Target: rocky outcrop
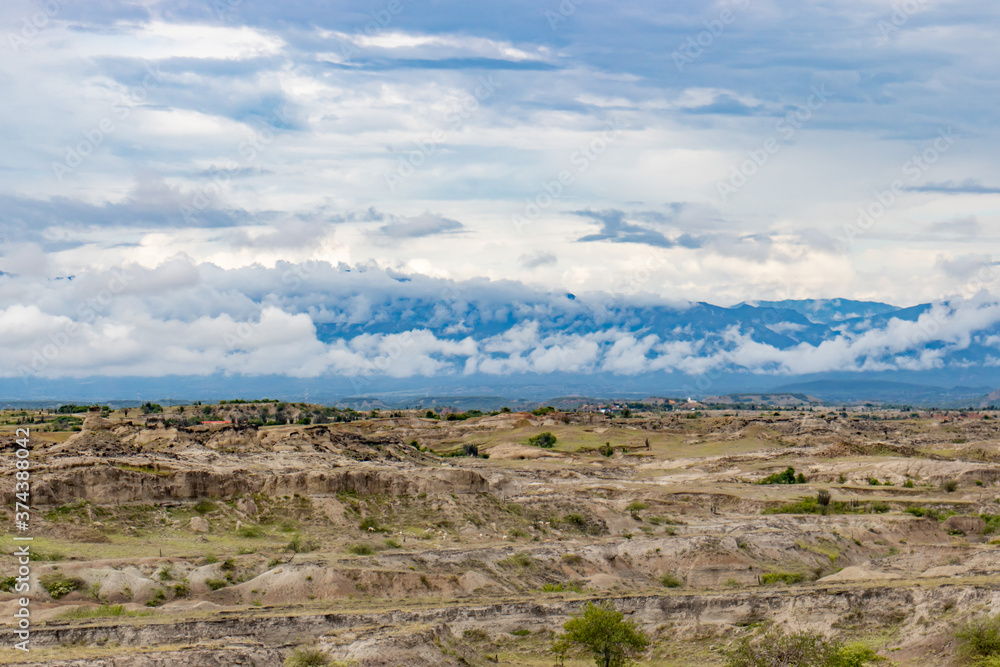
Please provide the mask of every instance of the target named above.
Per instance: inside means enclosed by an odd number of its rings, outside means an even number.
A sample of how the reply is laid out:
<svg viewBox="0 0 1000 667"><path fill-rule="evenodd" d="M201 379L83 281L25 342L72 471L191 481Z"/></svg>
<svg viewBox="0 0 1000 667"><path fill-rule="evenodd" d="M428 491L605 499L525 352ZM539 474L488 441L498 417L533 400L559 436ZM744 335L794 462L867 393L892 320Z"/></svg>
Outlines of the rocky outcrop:
<svg viewBox="0 0 1000 667"><path fill-rule="evenodd" d="M338 469L267 473L244 470L180 469L174 471L161 466L155 473L120 468L103 461L89 460L38 477L33 490L33 497L37 505L60 505L87 500L97 503L145 502L171 500L188 500L209 497L231 497L261 493L271 495L316 495L352 492L361 495L395 495L427 493L449 493L464 494L490 492L490 484L481 474L473 470L444 468L399 470L370 468L359 470ZM13 486L3 493L3 503L12 504Z"/></svg>

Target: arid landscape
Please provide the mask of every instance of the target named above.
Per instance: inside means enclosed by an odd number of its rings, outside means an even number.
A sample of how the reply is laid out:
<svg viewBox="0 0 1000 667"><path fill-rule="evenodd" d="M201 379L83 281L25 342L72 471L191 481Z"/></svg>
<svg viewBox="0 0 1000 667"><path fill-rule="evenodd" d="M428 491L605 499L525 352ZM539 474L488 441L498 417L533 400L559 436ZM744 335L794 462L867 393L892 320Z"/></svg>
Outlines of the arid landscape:
<svg viewBox="0 0 1000 667"><path fill-rule="evenodd" d="M898 665L959 665L954 632L961 623L999 608L1000 553L991 538L1000 536L998 421L991 413L940 413L820 408L720 412L635 412L627 418L596 413L541 410L480 415L371 414L300 404L238 403L145 413L138 409L59 415L34 411L4 413L4 448L11 451L17 422L32 429L34 550L32 652L4 651L0 663L30 665L278 665L297 648L312 647L347 665L552 665L561 659L550 652L553 635L590 600L609 600L653 639L641 665L724 664L724 653L736 639L774 625L788 632L807 630L867 646ZM4 591L10 592L16 563L10 547L2 567ZM4 592L0 603L10 624L18 595ZM569 653L565 665L592 664L586 655ZM13 507L13 483L3 485L5 508ZM14 533L10 510L3 517L4 533ZM265 426L277 413L293 424Z"/></svg>

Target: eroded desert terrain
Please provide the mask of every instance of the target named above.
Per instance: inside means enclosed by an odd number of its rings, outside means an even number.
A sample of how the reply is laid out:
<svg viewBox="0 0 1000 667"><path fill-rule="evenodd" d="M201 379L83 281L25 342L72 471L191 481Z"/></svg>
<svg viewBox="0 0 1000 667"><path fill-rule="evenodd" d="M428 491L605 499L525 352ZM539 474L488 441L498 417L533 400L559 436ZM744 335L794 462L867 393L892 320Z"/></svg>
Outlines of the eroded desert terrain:
<svg viewBox="0 0 1000 667"><path fill-rule="evenodd" d="M583 412L503 413L447 422L415 412L337 423L271 426L191 424L173 407L164 414L89 414L78 431L53 431L41 424L32 433L34 536L32 653L3 651L0 664L182 666L278 665L297 647L315 645L346 665L552 665L551 635L589 600L608 599L643 626L655 642L642 665L722 664L721 651L737 637L772 623L862 642L899 665L958 665L953 629L968 618L1000 609L1000 552L991 540L1000 536L1000 421L990 414L817 410L637 413L628 419ZM245 404L211 408L219 420L259 417L274 406ZM13 535L13 482L9 468L3 480L3 532ZM17 594L0 593L0 616L9 645ZM759 484L792 466L805 483ZM528 439L546 431L557 437L551 449L529 445ZM5 578L16 568L10 546L0 565ZM11 453L14 414L0 442ZM292 417L309 414L313 407L292 405ZM828 506L816 501L823 489L831 493ZM582 654L565 664L590 664Z"/></svg>

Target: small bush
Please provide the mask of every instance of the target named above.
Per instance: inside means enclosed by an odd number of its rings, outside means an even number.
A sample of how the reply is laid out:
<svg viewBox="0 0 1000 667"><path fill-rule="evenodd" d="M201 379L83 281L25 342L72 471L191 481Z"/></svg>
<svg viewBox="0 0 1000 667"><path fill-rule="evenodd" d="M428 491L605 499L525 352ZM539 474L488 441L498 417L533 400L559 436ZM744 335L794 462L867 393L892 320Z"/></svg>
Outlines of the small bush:
<svg viewBox="0 0 1000 667"><path fill-rule="evenodd" d="M391 549L398 549L402 548L401 543L396 540L391 538L384 539L384 547Z"/></svg>
<svg viewBox="0 0 1000 667"><path fill-rule="evenodd" d="M664 573L660 579L660 583L667 588L678 588L684 586L683 581L672 573Z"/></svg>
<svg viewBox="0 0 1000 667"><path fill-rule="evenodd" d="M982 616L970 620L956 630L955 636L958 641L960 653L972 660L980 660L1000 655L1000 616Z"/></svg>
<svg viewBox="0 0 1000 667"><path fill-rule="evenodd" d="M862 646L846 646L837 641L827 639L818 633L804 632L786 634L775 628L762 634L743 637L727 654L727 667L773 667L781 665L794 665L798 667L860 667L885 660L871 650Z"/></svg>
<svg viewBox="0 0 1000 667"><path fill-rule="evenodd" d="M826 489L822 489L817 492L817 500L818 504L825 508L830 504L832 497L830 491Z"/></svg>
<svg viewBox="0 0 1000 667"><path fill-rule="evenodd" d="M484 643L490 641L490 635L483 629L476 628L463 631L462 638L468 641L478 643Z"/></svg>
<svg viewBox="0 0 1000 667"><path fill-rule="evenodd" d="M957 490L958 486L957 480L946 480L942 483L941 487L946 493L951 493Z"/></svg>
<svg viewBox="0 0 1000 667"><path fill-rule="evenodd" d="M300 536L296 536L285 546L285 551L290 551L296 553L309 553L317 550L320 546L320 544L314 540Z"/></svg>
<svg viewBox="0 0 1000 667"><path fill-rule="evenodd" d="M347 546L347 551L358 556L372 556L375 552L374 547L368 544L360 543Z"/></svg>
<svg viewBox="0 0 1000 667"><path fill-rule="evenodd" d="M563 562L569 565L576 565L582 563L583 561L582 557L576 554L569 553L563 554L561 558Z"/></svg>
<svg viewBox="0 0 1000 667"><path fill-rule="evenodd" d="M479 457L479 450L478 445L465 443L462 449L464 455L468 457Z"/></svg>
<svg viewBox="0 0 1000 667"><path fill-rule="evenodd" d="M333 665L333 659L326 653L317 649L311 648L298 648L284 662L284 667L329 667Z"/></svg>
<svg viewBox="0 0 1000 667"><path fill-rule="evenodd" d="M166 597L165 592L161 589L157 589L153 595L146 603L146 607L156 607L162 605L166 601Z"/></svg>
<svg viewBox="0 0 1000 667"><path fill-rule="evenodd" d="M265 536L265 531L263 527L258 525L242 525L236 532L236 536L244 538L261 538Z"/></svg>
<svg viewBox="0 0 1000 667"><path fill-rule="evenodd" d="M543 432L528 439L528 443L533 446L544 448L551 448L557 443L557 438L550 432Z"/></svg>
<svg viewBox="0 0 1000 667"><path fill-rule="evenodd" d="M801 473L797 477L794 467L790 467L779 473L775 473L759 481L758 484L766 485L775 484L790 484L805 483L806 479Z"/></svg>
<svg viewBox="0 0 1000 667"><path fill-rule="evenodd" d="M216 508L215 503L210 500L206 499L201 499L193 506L193 510L200 515L203 515L215 510Z"/></svg>
<svg viewBox="0 0 1000 667"><path fill-rule="evenodd" d="M915 484L913 480L912 479L908 479L904 482L903 487L906 488L914 488Z"/></svg>
<svg viewBox="0 0 1000 667"><path fill-rule="evenodd" d="M772 572L762 575L761 579L762 585L769 585L777 583L784 583L790 585L801 583L805 580L805 576L801 573Z"/></svg>
<svg viewBox="0 0 1000 667"><path fill-rule="evenodd" d="M231 583L224 579L206 579L205 583L209 588L210 590L215 591L227 586Z"/></svg>
<svg viewBox="0 0 1000 667"><path fill-rule="evenodd" d="M639 501L632 501L625 509L630 512L635 512L643 510L648 509L648 505L646 503Z"/></svg>
<svg viewBox="0 0 1000 667"><path fill-rule="evenodd" d="M39 581L40 585L46 590L53 599L59 599L72 592L84 588L85 584L84 580L77 577L68 577L61 572L56 571L40 576Z"/></svg>
<svg viewBox="0 0 1000 667"><path fill-rule="evenodd" d="M604 446L599 449L599 452L605 457L610 457L613 455L614 451L610 443L611 442L606 442Z"/></svg>
<svg viewBox="0 0 1000 667"><path fill-rule="evenodd" d="M529 568L533 566L534 561L528 553L520 552L498 562L497 565L504 568Z"/></svg>
<svg viewBox="0 0 1000 667"><path fill-rule="evenodd" d="M4 577L0 578L0 591L7 592L9 593L14 591L14 588L17 582L15 577L11 576L12 577Z"/></svg>

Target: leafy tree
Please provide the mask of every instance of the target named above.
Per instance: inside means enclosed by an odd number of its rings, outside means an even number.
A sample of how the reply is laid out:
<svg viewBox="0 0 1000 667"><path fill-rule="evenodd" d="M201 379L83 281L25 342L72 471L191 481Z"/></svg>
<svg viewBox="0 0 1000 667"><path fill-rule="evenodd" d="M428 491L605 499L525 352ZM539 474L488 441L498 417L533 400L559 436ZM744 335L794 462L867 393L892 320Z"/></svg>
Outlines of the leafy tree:
<svg viewBox="0 0 1000 667"><path fill-rule="evenodd" d="M634 659L646 650L650 642L644 632L632 620L624 621L624 616L608 603L598 605L589 602L582 615L573 618L564 625L565 633L556 640L555 647L561 647L569 644L583 646L592 653L595 663L599 667L625 667L634 663Z"/></svg>
<svg viewBox="0 0 1000 667"><path fill-rule="evenodd" d="M789 484L806 483L806 477L800 472L797 477L793 467L789 467L780 473L775 473L758 482L760 484Z"/></svg>
<svg viewBox="0 0 1000 667"><path fill-rule="evenodd" d="M550 432L544 432L528 439L529 444L544 448L552 448L557 441L557 438Z"/></svg>

